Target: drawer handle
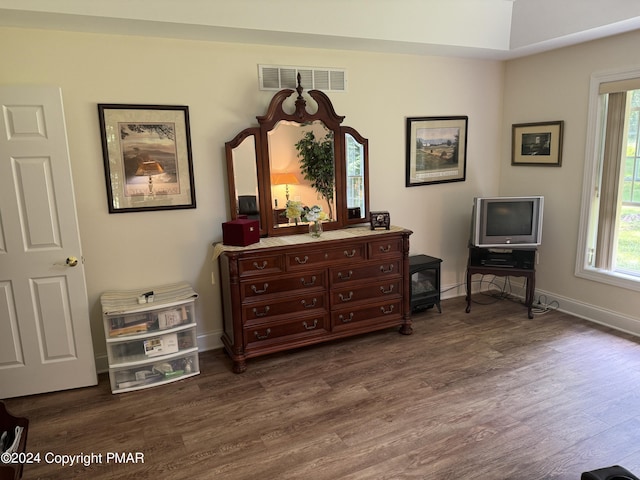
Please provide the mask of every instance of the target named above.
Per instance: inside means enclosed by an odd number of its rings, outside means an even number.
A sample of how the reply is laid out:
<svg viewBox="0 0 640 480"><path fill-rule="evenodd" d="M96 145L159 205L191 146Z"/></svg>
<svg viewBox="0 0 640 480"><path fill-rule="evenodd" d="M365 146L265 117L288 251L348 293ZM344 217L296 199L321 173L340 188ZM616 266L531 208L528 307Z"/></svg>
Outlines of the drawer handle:
<svg viewBox="0 0 640 480"><path fill-rule="evenodd" d="M263 317L267 315L270 309L270 307L266 305L263 312L259 312L258 313L257 308L253 308L253 312L256 317Z"/></svg>
<svg viewBox="0 0 640 480"><path fill-rule="evenodd" d="M346 250L343 252L346 257L351 258L355 256L357 250L353 249L350 254L347 250L346 252Z"/></svg>
<svg viewBox="0 0 640 480"><path fill-rule="evenodd" d="M312 286L315 284L316 280L316 276L312 276L310 282L306 282L304 277L301 278L301 282L303 286Z"/></svg>
<svg viewBox="0 0 640 480"><path fill-rule="evenodd" d="M313 298L313 300L311 304L307 304L306 300L301 300L301 304L305 307L303 308L313 308L316 306L317 302L317 298Z"/></svg>
<svg viewBox="0 0 640 480"><path fill-rule="evenodd" d="M387 252L391 251L391 244L388 244L386 248L382 246L379 247L380 252L385 253L389 253Z"/></svg>
<svg viewBox="0 0 640 480"><path fill-rule="evenodd" d="M261 266L256 262L253 262L254 269L255 268L259 270L262 270L267 266L268 262L266 260L264 261L263 262Z"/></svg>
<svg viewBox="0 0 640 480"><path fill-rule="evenodd" d="M316 319L315 318L313 325L309 326L305 320L303 323L303 325L306 330L312 330L316 328L318 324L318 320Z"/></svg>
<svg viewBox="0 0 640 480"><path fill-rule="evenodd" d="M266 332L264 336L259 335L258 331L254 331L255 337L259 340L263 340L268 338L271 332L270 328L267 328Z"/></svg>
<svg viewBox="0 0 640 480"><path fill-rule="evenodd" d="M390 305L388 311L387 309L386 311L384 306L380 307L381 312L386 315L392 313L394 308L394 305Z"/></svg>
<svg viewBox="0 0 640 480"><path fill-rule="evenodd" d="M393 283L389 288L388 290L385 290L384 286L380 286L380 291L384 294L389 294L393 292L394 287Z"/></svg>
<svg viewBox="0 0 640 480"><path fill-rule="evenodd" d="M267 291L269 284L265 282L262 290L258 290L256 286L255 285L251 285L251 288L254 293L259 294L265 293Z"/></svg>
<svg viewBox="0 0 640 480"><path fill-rule="evenodd" d="M308 260L308 256L305 255L303 260L302 260L298 257L296 255L295 260L298 264L306 264Z"/></svg>
<svg viewBox="0 0 640 480"><path fill-rule="evenodd" d="M394 265L392 264L388 266L390 268L385 270L385 269L384 265L381 265L380 268L381 273L390 273L393 271Z"/></svg>
<svg viewBox="0 0 640 480"><path fill-rule="evenodd" d="M351 300L353 296L353 291L350 291L347 297L346 297L341 293L338 295L341 301L346 302Z"/></svg>
<svg viewBox="0 0 640 480"><path fill-rule="evenodd" d="M344 276L342 272L338 272L337 277L342 280L348 280L352 277L353 271L349 270L348 272L349 273L345 275Z"/></svg>
<svg viewBox="0 0 640 480"><path fill-rule="evenodd" d="M340 315L339 316L339 320L343 323L347 323L352 321L355 313L351 312L348 317L349 318L345 318L342 314Z"/></svg>

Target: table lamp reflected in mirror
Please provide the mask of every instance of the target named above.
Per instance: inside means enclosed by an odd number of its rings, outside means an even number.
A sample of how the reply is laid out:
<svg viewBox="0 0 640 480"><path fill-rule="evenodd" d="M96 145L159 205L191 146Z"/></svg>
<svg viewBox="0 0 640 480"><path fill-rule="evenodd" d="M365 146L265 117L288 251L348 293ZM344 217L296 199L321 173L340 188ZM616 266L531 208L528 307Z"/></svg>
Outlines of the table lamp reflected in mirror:
<svg viewBox="0 0 640 480"><path fill-rule="evenodd" d="M271 183L273 186L278 185L285 185L285 192L286 200L288 201L290 197L289 192L289 185L296 185L300 184L296 175L292 173L285 172L283 173L275 173L271 175Z"/></svg>

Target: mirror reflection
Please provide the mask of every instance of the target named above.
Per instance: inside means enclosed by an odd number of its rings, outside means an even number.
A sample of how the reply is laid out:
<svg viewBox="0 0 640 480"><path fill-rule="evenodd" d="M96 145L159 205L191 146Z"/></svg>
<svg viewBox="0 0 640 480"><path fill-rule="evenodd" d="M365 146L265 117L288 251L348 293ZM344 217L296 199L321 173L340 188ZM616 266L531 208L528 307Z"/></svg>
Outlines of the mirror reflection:
<svg viewBox="0 0 640 480"><path fill-rule="evenodd" d="M347 190L347 199L348 219L360 218L364 218L365 214L365 183L364 179L365 173L364 150L364 146L351 135L347 133L345 136L346 162Z"/></svg>
<svg viewBox="0 0 640 480"><path fill-rule="evenodd" d="M334 221L336 208L335 201L336 196L334 138L334 133L320 120L303 124L284 120L279 122L267 133L268 143L273 219L273 226L279 228L308 222L306 214L310 208L316 205L322 210L323 220Z"/></svg>
<svg viewBox="0 0 640 480"><path fill-rule="evenodd" d="M234 176L236 207L235 205L237 215L245 215L250 219L260 220L258 180L257 171L255 140L255 136L248 136L236 147L232 151L233 171L237 173Z"/></svg>

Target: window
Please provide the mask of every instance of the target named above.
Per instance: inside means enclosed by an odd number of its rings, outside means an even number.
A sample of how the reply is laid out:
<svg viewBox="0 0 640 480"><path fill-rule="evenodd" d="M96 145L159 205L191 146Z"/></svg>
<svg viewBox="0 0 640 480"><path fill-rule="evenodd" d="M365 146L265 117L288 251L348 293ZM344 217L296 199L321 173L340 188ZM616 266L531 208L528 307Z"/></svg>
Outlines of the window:
<svg viewBox="0 0 640 480"><path fill-rule="evenodd" d="M576 275L640 291L640 84L640 70L592 75L591 92L582 211Z"/></svg>

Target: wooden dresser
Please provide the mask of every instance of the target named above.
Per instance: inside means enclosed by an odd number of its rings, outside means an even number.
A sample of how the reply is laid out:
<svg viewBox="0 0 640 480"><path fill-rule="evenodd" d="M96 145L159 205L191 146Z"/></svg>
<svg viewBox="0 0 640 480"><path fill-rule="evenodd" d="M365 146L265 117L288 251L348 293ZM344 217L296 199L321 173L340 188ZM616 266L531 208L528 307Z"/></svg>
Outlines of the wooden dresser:
<svg viewBox="0 0 640 480"><path fill-rule="evenodd" d="M234 373L246 371L246 360L250 358L400 325L400 334L412 334L409 286L409 237L412 231L394 226L387 230L372 230L368 227L357 227L326 232L317 240L306 234L265 238L258 243L245 247L215 245L214 256L219 260L224 319L224 333L221 341L232 360Z"/></svg>

